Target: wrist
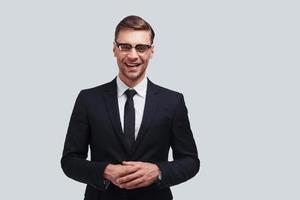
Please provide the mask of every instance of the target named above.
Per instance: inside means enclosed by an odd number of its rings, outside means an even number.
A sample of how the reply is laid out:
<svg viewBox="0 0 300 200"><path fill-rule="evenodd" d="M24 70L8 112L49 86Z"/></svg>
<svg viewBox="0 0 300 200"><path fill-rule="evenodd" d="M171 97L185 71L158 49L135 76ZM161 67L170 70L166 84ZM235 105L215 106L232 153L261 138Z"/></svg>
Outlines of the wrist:
<svg viewBox="0 0 300 200"><path fill-rule="evenodd" d="M155 163L157 170L156 182L157 181L161 181L162 179L162 173L158 165L156 164Z"/></svg>
<svg viewBox="0 0 300 200"><path fill-rule="evenodd" d="M111 164L109 164L105 167L103 175L104 179L109 180L110 180L110 175L111 169L113 165Z"/></svg>
<svg viewBox="0 0 300 200"><path fill-rule="evenodd" d="M157 180L160 181L162 180L162 173L159 169L159 172L157 173L159 173L157 177Z"/></svg>

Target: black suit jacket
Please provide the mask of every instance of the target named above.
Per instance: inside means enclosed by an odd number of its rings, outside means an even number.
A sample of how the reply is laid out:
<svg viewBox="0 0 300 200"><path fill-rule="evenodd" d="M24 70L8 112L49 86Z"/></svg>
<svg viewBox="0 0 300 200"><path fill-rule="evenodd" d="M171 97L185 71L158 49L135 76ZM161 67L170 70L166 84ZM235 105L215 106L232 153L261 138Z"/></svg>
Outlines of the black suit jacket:
<svg viewBox="0 0 300 200"><path fill-rule="evenodd" d="M165 200L172 199L172 195L169 187L178 184L187 180L194 176L199 170L200 162L198 158L196 145L191 131L184 99L182 94L166 89L154 84L148 79L146 99L142 123L135 143L133 147L129 148L126 144L123 132L121 126L118 106L116 78L113 81L97 87L81 91L78 96L72 113L66 137L61 164L64 173L69 177L83 183L87 184L85 195L85 200L119 200L123 199L134 200ZM110 163L119 164L123 161L138 161L151 162L158 165L162 173L162 180L147 187L131 190L121 189L111 183L108 188L105 188L103 182L103 174L105 167ZM171 146L173 153L173 161L168 161L168 153ZM91 160L86 160L89 147L90 148Z"/></svg>

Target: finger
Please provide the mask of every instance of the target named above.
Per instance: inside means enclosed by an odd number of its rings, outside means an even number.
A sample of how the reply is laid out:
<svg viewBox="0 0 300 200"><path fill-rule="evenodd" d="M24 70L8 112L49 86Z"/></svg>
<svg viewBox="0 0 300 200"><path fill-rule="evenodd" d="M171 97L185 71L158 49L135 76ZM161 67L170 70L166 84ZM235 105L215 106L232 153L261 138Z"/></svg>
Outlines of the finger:
<svg viewBox="0 0 300 200"><path fill-rule="evenodd" d="M143 178L137 178L139 179L135 179L129 182L122 184L120 184L121 188L132 189L136 187L138 185L143 183L144 182Z"/></svg>
<svg viewBox="0 0 300 200"><path fill-rule="evenodd" d="M151 183L152 185L152 181L149 180L147 181L142 180L142 181L134 185L129 185L126 187L124 188L127 189L135 189L145 187L150 185Z"/></svg>
<svg viewBox="0 0 300 200"><path fill-rule="evenodd" d="M122 177L117 179L117 183L119 184L123 184L134 180L141 177L142 175L140 172L139 174L136 170L136 172Z"/></svg>
<svg viewBox="0 0 300 200"><path fill-rule="evenodd" d="M120 178L126 176L135 172L138 170L138 167L134 166L123 166L123 170L121 171L120 172L118 176L118 178Z"/></svg>
<svg viewBox="0 0 300 200"><path fill-rule="evenodd" d="M135 161L123 161L122 164L125 165L132 165L132 166L136 165L141 164L141 162Z"/></svg>
<svg viewBox="0 0 300 200"><path fill-rule="evenodd" d="M123 160L122 165L127 165L132 166L136 165L136 162L132 161L124 161Z"/></svg>

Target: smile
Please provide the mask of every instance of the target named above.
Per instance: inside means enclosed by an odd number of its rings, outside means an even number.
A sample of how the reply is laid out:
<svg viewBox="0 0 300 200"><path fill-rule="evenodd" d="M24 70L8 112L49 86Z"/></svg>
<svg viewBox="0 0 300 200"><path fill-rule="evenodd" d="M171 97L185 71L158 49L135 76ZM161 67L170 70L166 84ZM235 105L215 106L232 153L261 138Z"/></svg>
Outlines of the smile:
<svg viewBox="0 0 300 200"><path fill-rule="evenodd" d="M128 67L137 67L141 64L139 63L126 63L124 64Z"/></svg>

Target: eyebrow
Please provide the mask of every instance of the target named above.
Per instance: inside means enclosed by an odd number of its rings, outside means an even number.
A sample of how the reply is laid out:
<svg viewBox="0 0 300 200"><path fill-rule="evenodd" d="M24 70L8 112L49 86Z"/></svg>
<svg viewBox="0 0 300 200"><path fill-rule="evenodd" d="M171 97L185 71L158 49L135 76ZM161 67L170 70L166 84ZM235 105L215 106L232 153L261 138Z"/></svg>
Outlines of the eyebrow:
<svg viewBox="0 0 300 200"><path fill-rule="evenodd" d="M131 46L144 45L151 46L151 44L142 44L144 43L133 45L129 43L120 43L116 42L116 44L121 45L131 45Z"/></svg>
<svg viewBox="0 0 300 200"><path fill-rule="evenodd" d="M127 44L133 46L132 44L124 42L118 42L115 40L114 42L117 44L121 45L122 44ZM143 43L139 43L135 45L141 45L139 44L145 45L149 45L150 46L154 43L148 44Z"/></svg>

